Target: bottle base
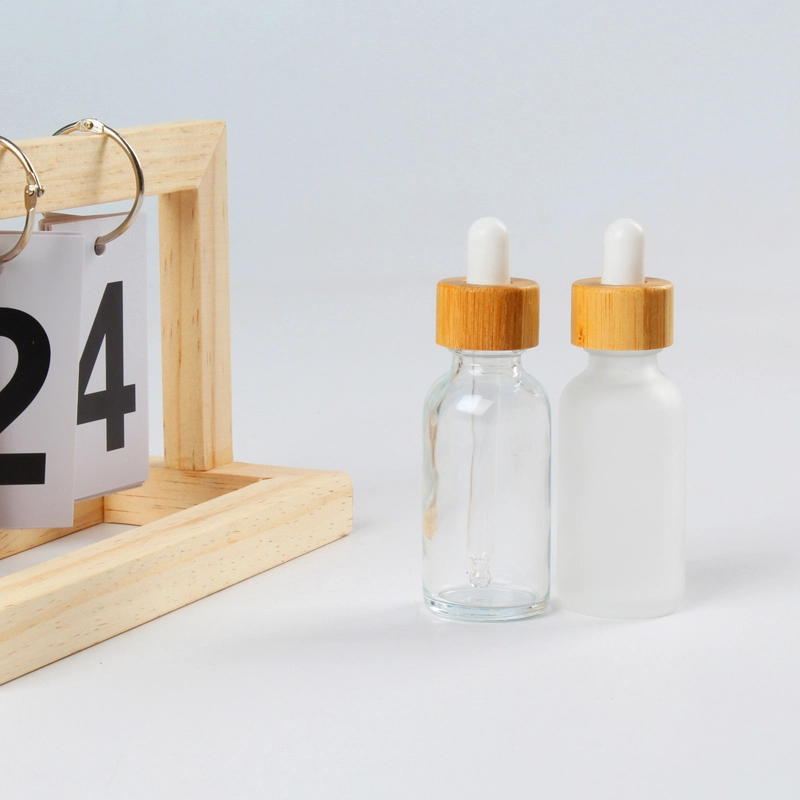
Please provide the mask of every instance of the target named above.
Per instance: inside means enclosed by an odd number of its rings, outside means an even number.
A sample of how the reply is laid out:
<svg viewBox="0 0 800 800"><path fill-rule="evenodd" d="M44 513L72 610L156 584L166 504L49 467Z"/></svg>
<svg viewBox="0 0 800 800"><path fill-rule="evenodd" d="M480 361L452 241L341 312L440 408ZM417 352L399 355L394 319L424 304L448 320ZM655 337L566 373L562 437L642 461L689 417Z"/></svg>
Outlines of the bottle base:
<svg viewBox="0 0 800 800"><path fill-rule="evenodd" d="M583 602L580 598L564 597L559 594L558 598L562 607L575 613L596 618L624 620L629 619L651 619L670 615L679 609L682 605L681 598L674 598L659 601L621 602Z"/></svg>
<svg viewBox="0 0 800 800"><path fill-rule="evenodd" d="M508 621L522 619L540 614L545 610L548 604L548 597L541 598L528 591L512 587L490 587L483 588L462 587L446 590L435 596L424 591L425 605L437 615L451 619L477 622Z"/></svg>

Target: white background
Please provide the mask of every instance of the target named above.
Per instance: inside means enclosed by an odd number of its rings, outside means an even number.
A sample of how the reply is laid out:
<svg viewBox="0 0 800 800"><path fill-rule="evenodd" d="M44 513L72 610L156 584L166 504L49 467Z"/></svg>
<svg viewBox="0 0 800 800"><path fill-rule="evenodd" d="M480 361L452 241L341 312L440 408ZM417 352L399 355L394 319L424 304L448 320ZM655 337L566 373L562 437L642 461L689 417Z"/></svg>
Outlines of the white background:
<svg viewBox="0 0 800 800"><path fill-rule="evenodd" d="M356 526L349 538L0 688L0 792L4 798L524 798L795 798L800 795L800 570L798 302L800 287L800 10L795 3L421 2L76 2L64 7L36 1L8 8L3 46L3 134L14 139L43 135L81 116L96 116L114 126L196 118L224 118L229 126L234 437L238 460L349 470L355 484ZM585 357L568 343L569 283L599 273L603 229L620 215L639 219L648 234L648 275L671 279L676 285L676 345L662 356L663 367L686 389L690 412L688 587L685 609L663 620L621 623L586 619L560 610L521 624L475 626L432 620L420 603L419 463L421 398L449 360L433 339L435 281L464 272L466 229L475 218L491 214L505 220L511 232L512 273L542 284L542 343L525 361L555 399ZM159 364L152 358L153 451L159 447ZM156 345L158 312L154 302L150 331Z"/></svg>

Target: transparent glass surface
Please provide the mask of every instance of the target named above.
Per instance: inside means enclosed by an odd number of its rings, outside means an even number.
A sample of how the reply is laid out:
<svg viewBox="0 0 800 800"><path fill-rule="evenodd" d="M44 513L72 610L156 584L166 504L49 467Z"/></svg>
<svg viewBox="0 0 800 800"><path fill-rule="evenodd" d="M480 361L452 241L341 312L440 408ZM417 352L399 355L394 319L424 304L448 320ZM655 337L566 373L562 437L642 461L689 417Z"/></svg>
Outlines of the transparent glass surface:
<svg viewBox="0 0 800 800"><path fill-rule="evenodd" d="M653 617L670 613L680 605L684 587L684 539L686 452L686 408L680 388L658 367L657 351L623 352L590 351L587 369L566 386L559 401L559 448L557 586L559 599L566 608L588 615L617 618Z"/></svg>
<svg viewBox="0 0 800 800"><path fill-rule="evenodd" d="M472 620L512 620L543 612L549 600L551 423L549 402L543 387L521 367L521 352L483 352L455 351L451 368L429 391L424 411L423 518L423 590L427 607L443 616Z"/></svg>

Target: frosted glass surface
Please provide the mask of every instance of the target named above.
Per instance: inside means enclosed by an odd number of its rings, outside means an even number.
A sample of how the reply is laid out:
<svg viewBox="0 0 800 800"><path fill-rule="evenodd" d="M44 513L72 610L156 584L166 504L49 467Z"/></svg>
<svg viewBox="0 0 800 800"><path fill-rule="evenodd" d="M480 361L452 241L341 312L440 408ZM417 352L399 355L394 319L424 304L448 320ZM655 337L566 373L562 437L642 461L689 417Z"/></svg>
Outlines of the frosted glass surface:
<svg viewBox="0 0 800 800"><path fill-rule="evenodd" d="M679 387L659 369L655 352L638 353L590 352L588 368L565 387L559 405L558 579L559 595L567 609L603 617L649 617L670 613L680 605L684 584L685 446L685 404Z"/></svg>

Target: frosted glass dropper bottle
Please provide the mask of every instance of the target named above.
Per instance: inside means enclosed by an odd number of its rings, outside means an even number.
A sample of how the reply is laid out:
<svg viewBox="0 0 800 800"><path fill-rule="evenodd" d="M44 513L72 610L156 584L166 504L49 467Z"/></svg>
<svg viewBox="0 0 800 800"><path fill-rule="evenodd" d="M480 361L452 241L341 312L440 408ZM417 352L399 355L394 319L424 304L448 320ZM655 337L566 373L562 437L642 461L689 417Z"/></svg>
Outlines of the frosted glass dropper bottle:
<svg viewBox="0 0 800 800"><path fill-rule="evenodd" d="M550 406L543 387L521 367L521 352L538 344L539 288L536 282L509 277L507 231L499 220L485 217L473 224L468 235L467 277L442 280L437 287L437 343L453 351L451 368L430 390L424 408L423 519L423 589L426 606L443 617L475 621L511 620L532 616L544 610L549 599L550 509Z"/></svg>
<svg viewBox="0 0 800 800"><path fill-rule="evenodd" d="M557 588L561 603L570 610L594 616L617 618L653 617L671 613L680 605L684 587L685 442L685 403L679 387L659 369L656 355L673 341L673 286L668 281L644 277L644 232L634 220L622 219L613 223L605 233L602 277L577 281L572 288L572 343L588 351L588 367L565 387L559 402Z"/></svg>

